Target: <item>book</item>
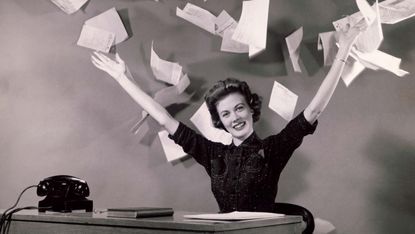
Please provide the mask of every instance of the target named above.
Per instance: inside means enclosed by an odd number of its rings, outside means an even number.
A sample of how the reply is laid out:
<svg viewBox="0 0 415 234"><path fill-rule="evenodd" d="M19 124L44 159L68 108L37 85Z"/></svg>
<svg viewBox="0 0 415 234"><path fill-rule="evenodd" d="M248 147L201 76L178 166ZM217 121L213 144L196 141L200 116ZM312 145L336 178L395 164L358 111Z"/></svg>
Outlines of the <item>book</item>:
<svg viewBox="0 0 415 234"><path fill-rule="evenodd" d="M107 217L131 218L141 218L150 217L167 216L171 216L174 214L174 210L172 208L162 207L126 207L124 208L108 208L107 211Z"/></svg>

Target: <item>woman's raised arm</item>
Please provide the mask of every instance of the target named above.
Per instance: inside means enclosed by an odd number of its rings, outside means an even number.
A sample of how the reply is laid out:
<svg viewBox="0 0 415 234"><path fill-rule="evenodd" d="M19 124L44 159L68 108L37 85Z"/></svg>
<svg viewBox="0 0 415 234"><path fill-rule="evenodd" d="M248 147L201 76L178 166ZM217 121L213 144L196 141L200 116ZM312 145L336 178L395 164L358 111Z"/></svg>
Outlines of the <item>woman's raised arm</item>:
<svg viewBox="0 0 415 234"><path fill-rule="evenodd" d="M361 21L354 26L355 27L350 28L345 32L338 32L339 40L339 49L337 53L334 61L329 71L318 90L316 94L310 103L304 111L304 116L310 124L314 123L325 108L331 98L338 83L342 73L350 51L358 36L367 26L365 21L361 19Z"/></svg>
<svg viewBox="0 0 415 234"><path fill-rule="evenodd" d="M126 67L125 62L121 59L117 53L114 61L103 54L98 52L94 52L91 56L91 60L94 65L98 68L106 72L116 81L120 84L120 85L134 100L137 103L151 116L171 134L174 134L178 127L179 122L170 115L167 110L146 93L126 76Z"/></svg>

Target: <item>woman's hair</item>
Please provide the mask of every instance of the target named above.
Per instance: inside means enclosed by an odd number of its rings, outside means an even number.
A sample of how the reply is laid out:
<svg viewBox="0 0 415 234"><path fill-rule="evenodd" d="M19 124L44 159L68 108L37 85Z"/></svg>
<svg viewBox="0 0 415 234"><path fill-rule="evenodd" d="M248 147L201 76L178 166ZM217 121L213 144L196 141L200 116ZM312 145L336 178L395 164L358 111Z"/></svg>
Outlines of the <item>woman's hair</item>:
<svg viewBox="0 0 415 234"><path fill-rule="evenodd" d="M258 121L260 117L261 111L262 98L255 93L251 93L251 91L247 83L234 78L226 78L228 79L219 81L212 86L212 88L207 91L204 98L211 116L214 127L226 130L221 121L216 106L219 101L226 96L232 93L240 93L245 99L249 106L253 111L253 122Z"/></svg>

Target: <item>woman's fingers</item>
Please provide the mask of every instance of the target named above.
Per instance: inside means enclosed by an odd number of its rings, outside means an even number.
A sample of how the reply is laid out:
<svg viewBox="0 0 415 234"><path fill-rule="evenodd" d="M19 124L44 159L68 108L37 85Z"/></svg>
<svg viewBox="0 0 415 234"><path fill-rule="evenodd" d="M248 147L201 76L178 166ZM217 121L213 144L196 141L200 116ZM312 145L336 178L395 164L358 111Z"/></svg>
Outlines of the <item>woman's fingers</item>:
<svg viewBox="0 0 415 234"><path fill-rule="evenodd" d="M91 56L91 61L93 64L95 66L100 69L105 71L107 69L98 61L97 60L95 57Z"/></svg>
<svg viewBox="0 0 415 234"><path fill-rule="evenodd" d="M124 62L121 58L117 52L115 55L115 57L116 61L121 64L124 64Z"/></svg>

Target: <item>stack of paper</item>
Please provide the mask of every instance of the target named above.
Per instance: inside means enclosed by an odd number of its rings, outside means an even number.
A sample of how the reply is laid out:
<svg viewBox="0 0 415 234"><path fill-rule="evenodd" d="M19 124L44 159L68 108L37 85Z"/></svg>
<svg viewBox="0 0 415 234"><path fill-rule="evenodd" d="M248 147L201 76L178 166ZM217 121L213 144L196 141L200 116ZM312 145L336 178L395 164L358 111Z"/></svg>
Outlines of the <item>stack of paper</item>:
<svg viewBox="0 0 415 234"><path fill-rule="evenodd" d="M193 219L212 220L218 220L237 221L246 220L261 219L280 218L285 216L286 215L277 213L261 212L253 212L233 211L235 212L223 213L217 213L189 215L184 215L185 218Z"/></svg>

